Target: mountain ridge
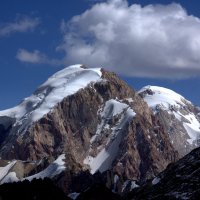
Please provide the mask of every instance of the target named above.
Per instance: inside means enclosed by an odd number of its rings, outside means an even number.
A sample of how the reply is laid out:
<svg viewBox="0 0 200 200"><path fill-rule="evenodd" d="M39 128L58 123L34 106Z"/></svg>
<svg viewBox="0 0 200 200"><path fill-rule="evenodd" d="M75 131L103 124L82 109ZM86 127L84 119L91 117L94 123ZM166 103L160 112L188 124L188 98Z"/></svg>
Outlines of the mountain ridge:
<svg viewBox="0 0 200 200"><path fill-rule="evenodd" d="M27 98L17 107L4 111L0 111L0 133L2 136L0 140L0 151L2 167L6 167L5 160L17 160L17 166L7 172L7 176L10 172L20 180L32 176L38 178L37 173L42 174L46 170L62 155L64 155L62 170L52 178L66 193L81 192L85 186L77 184L75 187L73 182L78 179L83 179L80 177L92 178L92 174L110 172L111 174L105 179L109 188L113 186L113 182L116 182L116 175L121 180L118 189L120 194L123 190L125 180L136 180L141 183L145 182L147 179L152 178L165 169L169 163L176 161L186 153L181 150L176 148L165 124L167 118L169 124L172 122L171 113L165 110L161 110L155 113L145 100L146 90L138 93L130 87L115 74L100 68L96 69L89 69L80 65L75 65L58 72L41 85L32 96ZM183 141L188 141L186 136ZM177 134L177 140L181 136ZM85 183L89 187L91 183ZM19 113L16 112L17 108L19 108ZM41 178L50 177L46 175ZM54 167L52 173L56 171ZM32 116L36 113L36 117Z"/></svg>

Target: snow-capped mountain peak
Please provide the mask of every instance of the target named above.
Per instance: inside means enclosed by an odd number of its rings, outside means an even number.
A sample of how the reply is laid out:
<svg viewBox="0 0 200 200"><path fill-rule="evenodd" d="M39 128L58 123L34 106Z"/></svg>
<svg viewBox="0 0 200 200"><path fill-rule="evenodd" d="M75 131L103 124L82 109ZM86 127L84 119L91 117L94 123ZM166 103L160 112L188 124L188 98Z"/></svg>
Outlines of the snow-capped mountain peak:
<svg viewBox="0 0 200 200"><path fill-rule="evenodd" d="M184 98L184 97L177 93L169 89L163 87L153 86L145 86L138 92L144 99L153 110L154 111L156 112L156 109L159 105L162 109L169 110L174 107L175 108L179 108L184 107L186 103L187 103L191 104L192 103Z"/></svg>
<svg viewBox="0 0 200 200"><path fill-rule="evenodd" d="M198 114L198 109L189 101L179 94L169 89L161 87L155 86L145 86L138 92L143 98L152 110L158 117L163 125L165 127L171 138L171 142L175 145L177 150L184 151L180 148L184 148L185 153L182 154L188 153L188 152L195 147L199 146L200 132L200 120Z"/></svg>
<svg viewBox="0 0 200 200"><path fill-rule="evenodd" d="M20 125L23 124L25 128L30 124L40 119L52 109L56 104L60 102L66 97L75 93L82 88L85 88L89 84L101 80L101 68L94 68L88 69L81 66L83 65L72 65L56 73L52 76L44 83L29 97L25 98L23 102L17 106L13 108L2 111L0 111L0 116L7 116L16 119L16 125Z"/></svg>

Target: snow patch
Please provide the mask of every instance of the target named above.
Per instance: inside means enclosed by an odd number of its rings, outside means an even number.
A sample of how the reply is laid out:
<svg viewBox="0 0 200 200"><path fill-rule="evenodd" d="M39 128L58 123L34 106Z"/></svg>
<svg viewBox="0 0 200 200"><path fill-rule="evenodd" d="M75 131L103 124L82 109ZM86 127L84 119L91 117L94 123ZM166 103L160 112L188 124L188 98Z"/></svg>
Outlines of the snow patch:
<svg viewBox="0 0 200 200"><path fill-rule="evenodd" d="M74 200L78 199L76 198L81 194L79 193L73 192L75 193L72 193L68 194L68 197Z"/></svg>
<svg viewBox="0 0 200 200"><path fill-rule="evenodd" d="M131 191L134 189L139 187L139 185L137 185L135 181L131 181Z"/></svg>
<svg viewBox="0 0 200 200"><path fill-rule="evenodd" d="M122 193L123 193L130 181L131 180L126 180L122 186Z"/></svg>
<svg viewBox="0 0 200 200"><path fill-rule="evenodd" d="M102 113L101 111L101 114L100 114L102 118L112 118L114 116L118 115L123 112L123 110L129 107L130 106L126 104L118 101L114 99L112 99L110 100L105 103L105 106Z"/></svg>
<svg viewBox="0 0 200 200"><path fill-rule="evenodd" d="M155 177L152 181L152 184L155 185L159 183L161 179L159 177Z"/></svg>
<svg viewBox="0 0 200 200"><path fill-rule="evenodd" d="M14 165L15 165L17 161L16 160L9 163L9 164L4 167L0 167L0 180L3 180L9 172Z"/></svg>
<svg viewBox="0 0 200 200"><path fill-rule="evenodd" d="M8 183L10 183L19 181L19 179L17 177L15 172L9 172L1 182L1 184Z"/></svg>
<svg viewBox="0 0 200 200"><path fill-rule="evenodd" d="M65 154L60 155L53 163L52 163L44 170L34 175L24 178L23 180L28 180L30 181L34 179L34 178L39 179L44 179L45 177L52 178L59 174L63 171L64 171L66 167L65 166L65 162L63 161L65 158Z"/></svg>
<svg viewBox="0 0 200 200"><path fill-rule="evenodd" d="M116 173L114 176L114 186L112 190L115 194L117 188L117 184L119 180L119 177Z"/></svg>
<svg viewBox="0 0 200 200"><path fill-rule="evenodd" d="M114 180L114 184L116 184L118 182L119 178L120 177L116 174L115 173Z"/></svg>
<svg viewBox="0 0 200 200"><path fill-rule="evenodd" d="M134 102L132 98L126 98L126 100L130 103Z"/></svg>
<svg viewBox="0 0 200 200"><path fill-rule="evenodd" d="M184 118L186 122L183 122L183 125L187 132L190 138L190 139L186 140L191 144L195 144L193 143L198 140L199 138L200 140L200 124L199 122L193 113L190 113L186 115L181 114L183 113L177 112L173 112L173 113L175 116L179 121L183 121Z"/></svg>
<svg viewBox="0 0 200 200"><path fill-rule="evenodd" d="M191 125L187 123L183 123L183 125L187 132L190 138L191 139L187 139L188 142L192 145L194 142L195 141L200 138L200 132L195 130Z"/></svg>
<svg viewBox="0 0 200 200"><path fill-rule="evenodd" d="M122 188L121 192L123 193L124 191L127 187L128 185L128 189L130 185L130 190L128 191L132 191L134 189L139 187L140 186L136 184L136 181L126 180L122 186Z"/></svg>

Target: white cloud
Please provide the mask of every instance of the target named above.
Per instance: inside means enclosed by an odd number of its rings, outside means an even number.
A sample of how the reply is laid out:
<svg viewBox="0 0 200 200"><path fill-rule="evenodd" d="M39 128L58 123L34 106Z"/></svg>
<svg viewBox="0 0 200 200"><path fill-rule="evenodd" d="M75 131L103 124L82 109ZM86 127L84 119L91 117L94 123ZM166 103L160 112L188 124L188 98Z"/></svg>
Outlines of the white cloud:
<svg viewBox="0 0 200 200"><path fill-rule="evenodd" d="M19 49L16 55L16 57L19 61L33 64L40 64L57 65L61 65L62 63L63 62L55 59L51 59L49 58L44 54L37 50L35 50L32 52L28 51L24 49Z"/></svg>
<svg viewBox="0 0 200 200"><path fill-rule="evenodd" d="M66 54L65 59L65 63L69 64L76 63L82 63L93 67L102 66L108 69L124 75L142 77L186 78L191 76L200 75L200 19L191 15L188 15L185 9L178 4L160 5L150 5L143 7L137 4L129 5L126 0L111 0L105 3L99 3L94 5L82 14L74 17L68 22L62 22L62 31L64 31L64 36L63 43L56 49L64 50Z"/></svg>
<svg viewBox="0 0 200 200"><path fill-rule="evenodd" d="M90 2L95 3L104 2L108 0L85 0L86 2Z"/></svg>
<svg viewBox="0 0 200 200"><path fill-rule="evenodd" d="M42 63L46 60L46 56L41 53L40 51L36 50L35 50L32 52L30 52L24 49L19 49L17 53L16 57L19 61L33 63Z"/></svg>
<svg viewBox="0 0 200 200"><path fill-rule="evenodd" d="M0 37L7 36L13 33L17 32L21 32L21 33L29 31L33 31L39 24L40 22L38 18L34 18L24 17L22 18L18 18L13 22L2 24L0 26Z"/></svg>

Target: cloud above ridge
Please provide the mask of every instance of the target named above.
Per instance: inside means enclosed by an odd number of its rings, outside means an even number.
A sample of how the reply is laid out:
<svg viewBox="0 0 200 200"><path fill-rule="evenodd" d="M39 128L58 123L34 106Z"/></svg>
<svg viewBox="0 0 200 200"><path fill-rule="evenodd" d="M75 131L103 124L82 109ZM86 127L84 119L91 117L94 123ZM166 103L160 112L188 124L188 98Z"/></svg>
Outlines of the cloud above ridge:
<svg viewBox="0 0 200 200"><path fill-rule="evenodd" d="M61 61L57 59L53 59L49 58L44 54L42 53L38 50L36 50L32 51L32 52L25 49L20 49L17 51L16 58L16 59L22 62L33 64L40 64L55 65L59 65L63 64L62 61Z"/></svg>
<svg viewBox="0 0 200 200"><path fill-rule="evenodd" d="M40 23L40 22L39 18L30 18L25 16L23 17L17 18L15 21L7 23L1 24L0 25L0 37L3 37L8 36L14 33L18 32L22 33L30 31L33 31Z"/></svg>
<svg viewBox="0 0 200 200"><path fill-rule="evenodd" d="M200 19L187 13L181 5L174 3L167 5L148 5L144 7L137 4L128 5L127 0L110 0L106 2L96 4L80 15L73 17L70 21L62 23L63 42L59 45L57 49L65 52L64 62L67 64L82 63L92 67L97 67L101 66L126 76L139 77L166 78L186 78L200 75Z"/></svg>

